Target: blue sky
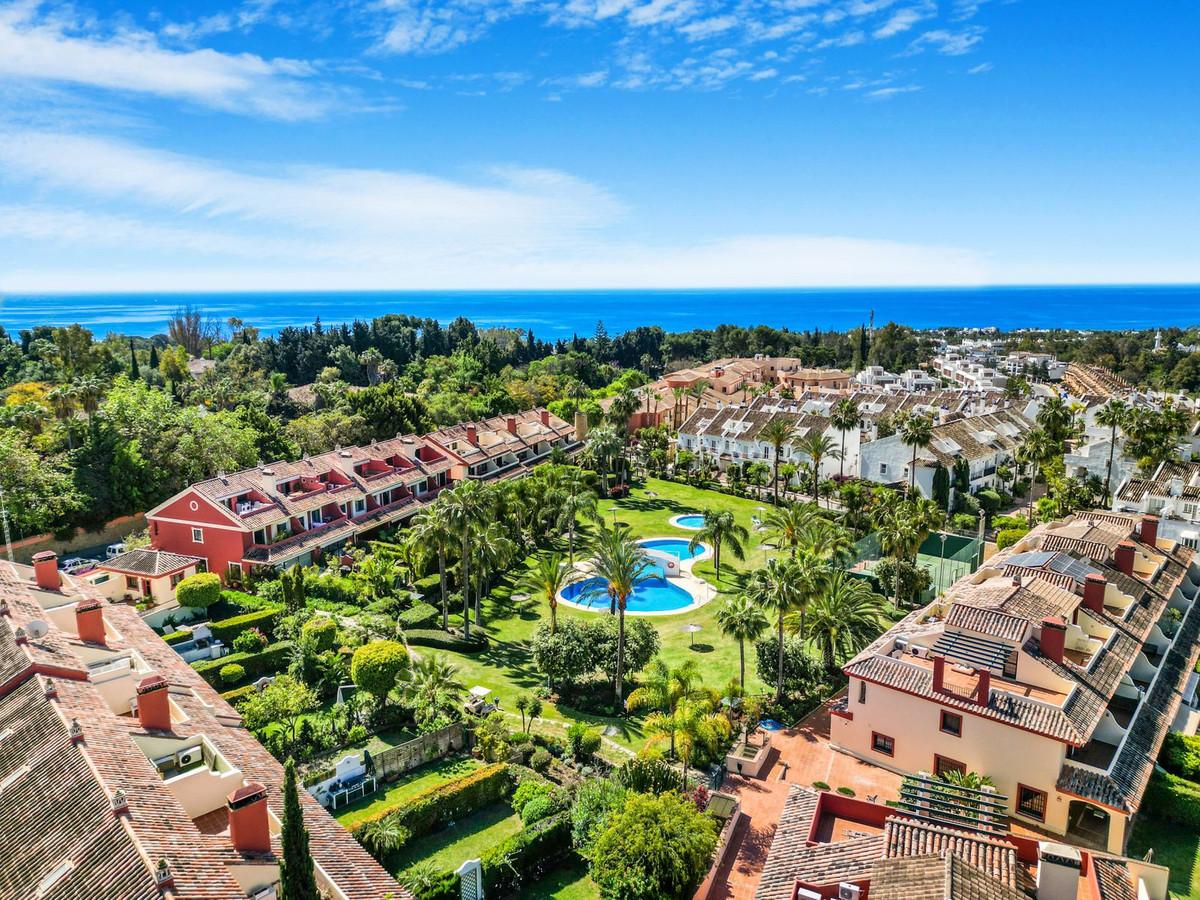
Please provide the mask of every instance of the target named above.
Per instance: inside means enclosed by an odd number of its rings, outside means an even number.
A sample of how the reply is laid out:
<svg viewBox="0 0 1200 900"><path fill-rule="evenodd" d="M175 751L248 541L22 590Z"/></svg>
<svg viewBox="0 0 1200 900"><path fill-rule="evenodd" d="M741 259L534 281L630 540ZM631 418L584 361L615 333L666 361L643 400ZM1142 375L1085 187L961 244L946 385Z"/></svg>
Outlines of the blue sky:
<svg viewBox="0 0 1200 900"><path fill-rule="evenodd" d="M1200 5L1188 2L1141 4L1103 0L503 0L180 3L0 2L0 291L867 285L1200 281Z"/></svg>

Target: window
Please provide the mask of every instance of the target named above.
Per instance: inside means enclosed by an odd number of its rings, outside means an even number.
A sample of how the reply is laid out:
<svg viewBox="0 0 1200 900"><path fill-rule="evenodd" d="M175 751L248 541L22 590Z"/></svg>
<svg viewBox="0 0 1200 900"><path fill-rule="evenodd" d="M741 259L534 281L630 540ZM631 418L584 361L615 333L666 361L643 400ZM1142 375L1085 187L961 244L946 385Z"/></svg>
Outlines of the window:
<svg viewBox="0 0 1200 900"><path fill-rule="evenodd" d="M943 710L940 715L940 728L941 732L957 737L960 737L962 733L962 717L960 715Z"/></svg>
<svg viewBox="0 0 1200 900"><path fill-rule="evenodd" d="M184 574L181 572L173 574L170 578L170 586L172 589L176 587L184 577Z"/></svg>
<svg viewBox="0 0 1200 900"><path fill-rule="evenodd" d="M890 757L894 755L894 738L874 732L872 734L872 749L876 752L881 753Z"/></svg>
<svg viewBox="0 0 1200 900"><path fill-rule="evenodd" d="M266 544L267 542L265 529L258 529L253 532L252 541L253 544Z"/></svg>
<svg viewBox="0 0 1200 900"><path fill-rule="evenodd" d="M1018 784L1017 812L1021 814L1044 822L1046 810L1047 796L1046 792Z"/></svg>
<svg viewBox="0 0 1200 900"><path fill-rule="evenodd" d="M137 590L139 587L139 581L137 577L131 576L126 576L125 580L126 588L130 590Z"/></svg>
<svg viewBox="0 0 1200 900"><path fill-rule="evenodd" d="M887 463L880 463L879 470L880 475L887 473Z"/></svg>
<svg viewBox="0 0 1200 900"><path fill-rule="evenodd" d="M966 765L958 761L935 754L934 763L934 775L941 777L950 771L956 771L962 773L966 773L967 769Z"/></svg>
<svg viewBox="0 0 1200 900"><path fill-rule="evenodd" d="M867 690L867 685L865 681L860 681L858 696L858 703L863 704L866 702Z"/></svg>
<svg viewBox="0 0 1200 900"><path fill-rule="evenodd" d="M195 543L203 543L203 533L202 529L198 528L192 528L191 531L192 541Z"/></svg>
<svg viewBox="0 0 1200 900"><path fill-rule="evenodd" d="M240 582L243 573L240 563L236 562L230 562L228 565L228 574L231 580Z"/></svg>

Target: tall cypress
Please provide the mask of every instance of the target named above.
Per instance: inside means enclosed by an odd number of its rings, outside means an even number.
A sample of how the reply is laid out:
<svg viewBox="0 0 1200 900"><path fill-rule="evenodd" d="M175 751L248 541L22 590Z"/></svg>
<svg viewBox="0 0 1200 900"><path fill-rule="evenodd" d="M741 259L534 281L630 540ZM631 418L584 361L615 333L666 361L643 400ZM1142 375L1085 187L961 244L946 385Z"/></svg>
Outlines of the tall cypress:
<svg viewBox="0 0 1200 900"><path fill-rule="evenodd" d="M156 346L152 344L150 349L149 360L149 365L151 369L157 371L159 364L159 360Z"/></svg>
<svg viewBox="0 0 1200 900"><path fill-rule="evenodd" d="M140 378L139 367L136 352L132 338L129 341L129 347L131 360L130 367L130 379L135 381Z"/></svg>
<svg viewBox="0 0 1200 900"><path fill-rule="evenodd" d="M285 765L284 798L284 809L282 825L282 847L283 857L280 863L280 900L321 900L316 883L313 862L309 846L309 835L304 823L301 803L297 791L297 783L294 759L289 757Z"/></svg>

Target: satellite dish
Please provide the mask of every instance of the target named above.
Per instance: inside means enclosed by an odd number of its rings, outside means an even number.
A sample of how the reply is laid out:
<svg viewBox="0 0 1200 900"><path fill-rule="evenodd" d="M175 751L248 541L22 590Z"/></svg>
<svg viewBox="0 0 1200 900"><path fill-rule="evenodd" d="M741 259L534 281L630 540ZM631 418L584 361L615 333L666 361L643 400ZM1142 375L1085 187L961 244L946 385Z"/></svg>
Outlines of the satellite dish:
<svg viewBox="0 0 1200 900"><path fill-rule="evenodd" d="M36 619L29 622L26 627L26 631L29 637L33 639L38 639L45 636L48 632L48 625L46 621Z"/></svg>

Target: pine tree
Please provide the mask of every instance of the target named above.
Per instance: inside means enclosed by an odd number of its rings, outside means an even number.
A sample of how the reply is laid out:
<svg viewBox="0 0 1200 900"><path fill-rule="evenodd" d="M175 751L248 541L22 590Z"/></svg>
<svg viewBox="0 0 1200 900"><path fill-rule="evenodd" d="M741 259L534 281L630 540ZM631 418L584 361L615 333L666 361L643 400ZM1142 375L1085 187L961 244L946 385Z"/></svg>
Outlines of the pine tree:
<svg viewBox="0 0 1200 900"><path fill-rule="evenodd" d="M284 801L284 811L282 825L282 837L283 857L280 864L280 900L321 900L316 883L309 843L309 835L304 823L301 803L297 791L297 780L294 760L290 757L285 764Z"/></svg>
<svg viewBox="0 0 1200 900"><path fill-rule="evenodd" d="M130 367L130 379L135 381L140 378L139 366L136 353L132 339L129 340L129 347L131 360Z"/></svg>

